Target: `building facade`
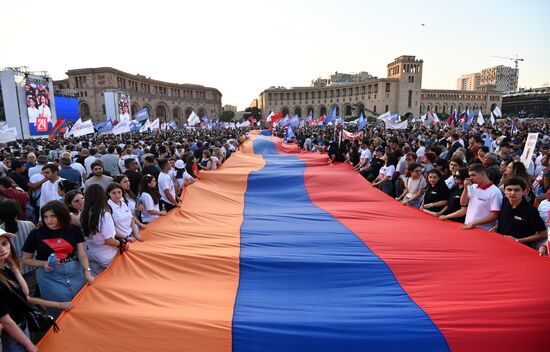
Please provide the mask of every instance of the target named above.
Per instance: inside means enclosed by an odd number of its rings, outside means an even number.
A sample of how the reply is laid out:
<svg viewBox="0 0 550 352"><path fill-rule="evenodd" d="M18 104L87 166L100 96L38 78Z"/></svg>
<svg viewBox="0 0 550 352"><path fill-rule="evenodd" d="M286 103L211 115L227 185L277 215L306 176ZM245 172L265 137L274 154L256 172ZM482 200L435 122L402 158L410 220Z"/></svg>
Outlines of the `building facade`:
<svg viewBox="0 0 550 352"><path fill-rule="evenodd" d="M502 101L502 113L508 115L513 116L517 116L521 118L550 117L550 87L540 87L531 89L521 90L518 92L503 95Z"/></svg>
<svg viewBox="0 0 550 352"><path fill-rule="evenodd" d="M387 66L387 78L374 78L367 81L315 87L295 87L287 89L283 87L272 87L261 92L258 99L258 105L265 117L271 111L277 112L281 110L284 114L305 116L310 113L317 116L327 113L336 107L338 117L356 117L361 112L372 115L381 114L387 111L397 112L403 116L418 116L425 113L429 107L436 113L449 114L455 107L458 111L467 108L479 108L483 111L488 111L496 105L500 105L502 100L502 93L486 91L442 90L422 89L423 60L416 59L415 56L402 56L397 58Z"/></svg>
<svg viewBox="0 0 550 352"><path fill-rule="evenodd" d="M215 118L221 114L221 101L222 95L218 89L194 84L181 84L165 82L153 79L138 74L134 75L109 67L100 68L93 68L75 69L67 71L67 79L53 82L56 94L77 96L79 100L79 111L82 119L91 119L95 122L100 122L106 120L104 92L114 90L128 94L130 98L132 115L143 108L148 108L150 118L158 118L162 121L171 121L172 119L181 124L185 123L193 110L200 116L208 115Z"/></svg>
<svg viewBox="0 0 550 352"><path fill-rule="evenodd" d="M479 89L480 85L481 77L481 73L471 73L473 74L469 74L461 76L457 81L457 85L456 89L459 90L463 90L476 91Z"/></svg>

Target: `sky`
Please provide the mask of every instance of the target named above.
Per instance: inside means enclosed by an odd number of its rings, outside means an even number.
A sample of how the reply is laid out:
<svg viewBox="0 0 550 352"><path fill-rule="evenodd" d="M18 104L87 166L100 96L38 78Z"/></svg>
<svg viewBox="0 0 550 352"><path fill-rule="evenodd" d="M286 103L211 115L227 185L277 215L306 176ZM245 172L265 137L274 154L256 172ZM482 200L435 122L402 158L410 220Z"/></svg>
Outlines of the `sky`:
<svg viewBox="0 0 550 352"><path fill-rule="evenodd" d="M550 1L540 0L459 1L403 0L384 1L358 0L317 1L283 0L265 2L244 0L220 1L152 1L98 0L92 1L4 0L0 17L0 67L28 66L31 71L48 71L54 80L66 78L65 72L70 69L109 66L130 73L170 82L199 84L220 89L223 104L237 105L241 111L265 89L271 86L308 86L313 78L326 77L335 72L355 72L366 71L378 77L386 77L386 65L401 55L414 55L424 60L423 88L438 89L455 89L457 77L499 64L514 66L513 61L490 56L512 57L516 55L526 60L520 63L519 87L539 87L550 82L550 47L548 24Z"/></svg>

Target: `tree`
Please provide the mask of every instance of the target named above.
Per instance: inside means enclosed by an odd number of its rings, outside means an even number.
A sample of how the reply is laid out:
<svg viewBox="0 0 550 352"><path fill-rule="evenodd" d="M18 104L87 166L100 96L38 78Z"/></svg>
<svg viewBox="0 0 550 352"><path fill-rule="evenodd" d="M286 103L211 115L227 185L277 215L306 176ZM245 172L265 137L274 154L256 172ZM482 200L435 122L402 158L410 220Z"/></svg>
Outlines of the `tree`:
<svg viewBox="0 0 550 352"><path fill-rule="evenodd" d="M235 116L235 113L232 111L223 111L220 117L220 120L226 122L232 121Z"/></svg>
<svg viewBox="0 0 550 352"><path fill-rule="evenodd" d="M260 109L256 107L249 107L245 109L245 112L251 113L250 114L249 116L252 116L256 118L257 119L261 117L261 109Z"/></svg>

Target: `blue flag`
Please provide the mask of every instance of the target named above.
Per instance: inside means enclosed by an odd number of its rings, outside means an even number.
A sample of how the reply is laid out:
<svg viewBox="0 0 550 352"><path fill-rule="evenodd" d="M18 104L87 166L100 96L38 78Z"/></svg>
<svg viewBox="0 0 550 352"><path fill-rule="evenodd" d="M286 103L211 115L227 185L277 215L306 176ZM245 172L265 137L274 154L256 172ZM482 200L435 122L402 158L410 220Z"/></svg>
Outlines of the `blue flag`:
<svg viewBox="0 0 550 352"><path fill-rule="evenodd" d="M360 115L357 127L358 132L359 131L363 129L364 129L368 122L367 118L364 115L362 111L360 114Z"/></svg>
<svg viewBox="0 0 550 352"><path fill-rule="evenodd" d="M295 115L289 120L290 124L288 124L292 127L295 127L299 125L300 124L300 120L298 116L299 115Z"/></svg>
<svg viewBox="0 0 550 352"><path fill-rule="evenodd" d="M295 135L293 131L291 126L289 125L287 128L286 134L286 138L288 141L293 139L294 137L295 139Z"/></svg>

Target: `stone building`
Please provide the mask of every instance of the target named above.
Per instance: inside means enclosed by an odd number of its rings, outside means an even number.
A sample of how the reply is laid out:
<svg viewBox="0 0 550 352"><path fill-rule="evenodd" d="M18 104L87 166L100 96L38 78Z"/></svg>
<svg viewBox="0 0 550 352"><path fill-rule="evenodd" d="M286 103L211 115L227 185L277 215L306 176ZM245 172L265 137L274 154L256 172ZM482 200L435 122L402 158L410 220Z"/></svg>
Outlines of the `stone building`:
<svg viewBox="0 0 550 352"><path fill-rule="evenodd" d="M140 75L134 75L109 67L88 68L68 70L66 73L69 78L54 82L54 90L56 94L77 96L79 100L79 111L82 119L90 118L95 122L100 122L106 120L106 116L104 96L104 91L111 91L115 90L130 95L131 107L132 114L143 108L147 108L152 119L158 117L162 121L169 121L173 119L180 124L185 122L193 110L201 117L205 115L216 117L221 114L221 101L222 95L218 89L194 84L180 84L161 81Z"/></svg>
<svg viewBox="0 0 550 352"><path fill-rule="evenodd" d="M415 56L400 56L387 65L387 78L375 78L365 81L334 85L307 87L293 87L288 89L283 87L270 87L259 94L258 105L265 117L271 111L283 111L284 114L304 116L311 112L315 116L325 114L336 107L338 117L357 117L361 111L373 115L381 114L387 111L397 112L403 116L409 117L422 115L431 107L435 113L449 114L455 107L459 110L466 107L473 108L479 108L488 112L495 104L501 106L502 93L486 91L442 90L422 89L423 60L416 59Z"/></svg>

